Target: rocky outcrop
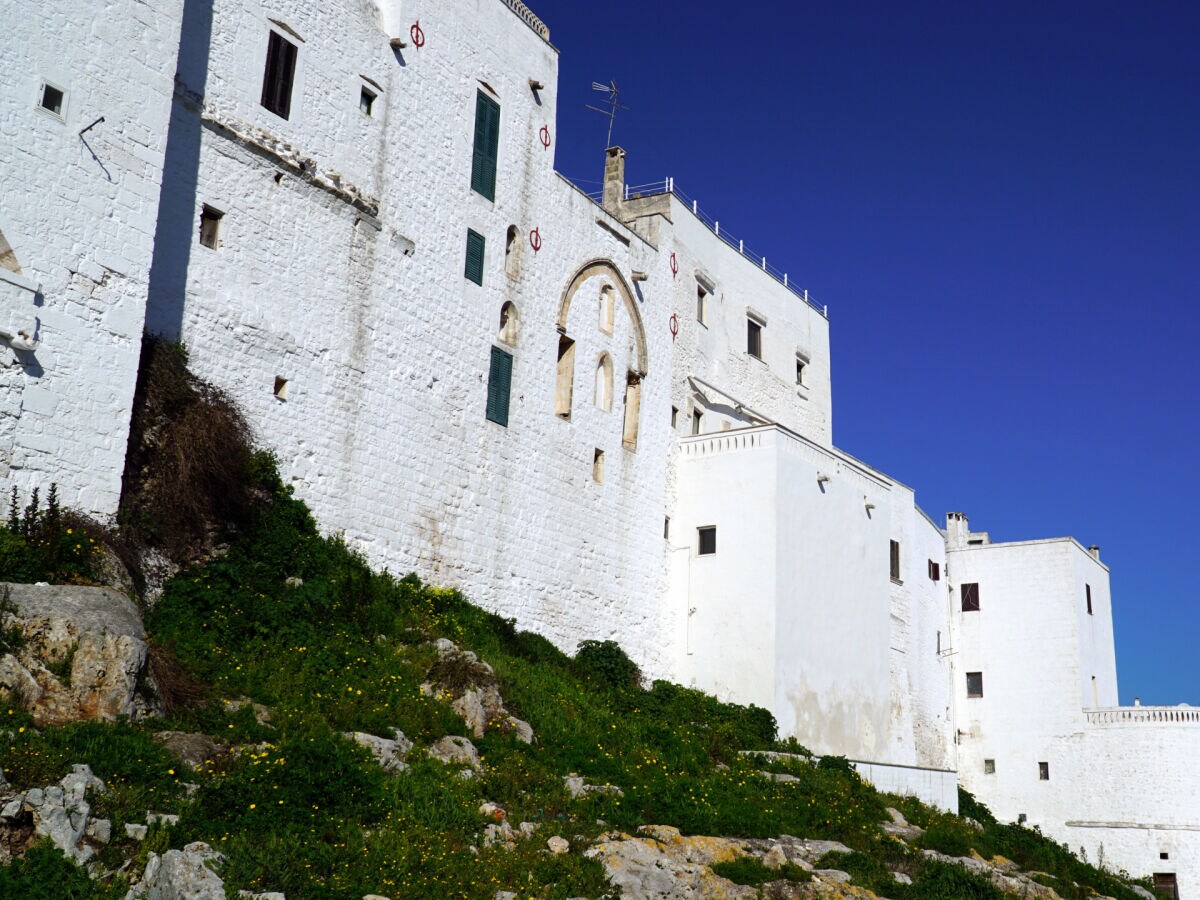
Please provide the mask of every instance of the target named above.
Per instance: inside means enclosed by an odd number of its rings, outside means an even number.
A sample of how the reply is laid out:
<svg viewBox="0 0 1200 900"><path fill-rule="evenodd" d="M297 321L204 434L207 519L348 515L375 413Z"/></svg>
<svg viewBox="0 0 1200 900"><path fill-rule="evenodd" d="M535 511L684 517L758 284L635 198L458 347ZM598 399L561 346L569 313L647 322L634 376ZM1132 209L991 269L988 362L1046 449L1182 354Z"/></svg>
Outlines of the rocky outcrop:
<svg viewBox="0 0 1200 900"><path fill-rule="evenodd" d="M193 733L173 731L157 732L153 737L186 766L195 772L207 766L211 766L216 759L229 751L229 745L200 733Z"/></svg>
<svg viewBox="0 0 1200 900"><path fill-rule="evenodd" d="M440 639L434 643L439 657L429 672L429 680L421 686L422 694L447 700L456 714L460 716L475 737L483 737L486 732L493 730L510 733L523 743L534 743L534 733L529 723L510 714L505 707L492 666L478 658L474 652L461 649L448 639Z"/></svg>
<svg viewBox="0 0 1200 900"><path fill-rule="evenodd" d="M429 756L446 764L464 764L472 771L480 771L482 763L477 749L469 739L459 736L445 736L428 748Z"/></svg>
<svg viewBox="0 0 1200 900"><path fill-rule="evenodd" d="M182 850L169 850L161 856L150 853L142 880L126 893L124 900L226 900L225 886L216 871L224 864L224 857L205 843L197 842L186 845Z"/></svg>
<svg viewBox="0 0 1200 900"><path fill-rule="evenodd" d="M0 597L4 599L3 628L14 637L0 661L0 689L19 699L39 726L58 725L80 720L114 720L121 715L140 716L148 710L135 691L146 662L148 653L147 638L136 607L128 597L111 589L93 587L1 584Z"/></svg>
<svg viewBox="0 0 1200 900"><path fill-rule="evenodd" d="M710 837L683 837L677 829L666 826L646 826L638 830L640 836L616 833L605 836L583 855L601 862L610 883L619 888L625 900L689 900L700 897L724 900L731 898L754 898L759 894L755 888L736 884L713 873L710 866L715 863L734 860L746 854L741 841Z"/></svg>
<svg viewBox="0 0 1200 900"><path fill-rule="evenodd" d="M21 792L5 791L0 799L0 862L6 862L23 851L38 838L46 838L67 857L82 865L91 859L99 845L106 843L111 839L111 823L106 819L91 819L91 807L87 799L88 791L103 792L106 788L87 765L76 765L71 772L56 784Z"/></svg>
<svg viewBox="0 0 1200 900"><path fill-rule="evenodd" d="M405 758L413 746L413 742L407 739L399 729L393 729L393 739L388 739L361 732L347 732L343 736L368 750L382 769L389 774L399 774L408 768Z"/></svg>

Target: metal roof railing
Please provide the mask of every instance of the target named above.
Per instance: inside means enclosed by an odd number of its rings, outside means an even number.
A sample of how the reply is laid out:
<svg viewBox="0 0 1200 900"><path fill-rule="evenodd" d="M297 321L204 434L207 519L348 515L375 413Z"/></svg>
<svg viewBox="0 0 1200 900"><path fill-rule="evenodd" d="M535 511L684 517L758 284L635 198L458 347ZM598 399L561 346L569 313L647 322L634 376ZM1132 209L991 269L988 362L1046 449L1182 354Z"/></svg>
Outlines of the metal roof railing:
<svg viewBox="0 0 1200 900"><path fill-rule="evenodd" d="M809 293L807 289L802 289L792 283L787 272L768 262L767 257L756 253L747 247L744 240L734 238L727 229L722 229L720 221L703 210L695 199L686 194L675 185L674 178L670 177L663 180L646 184L625 186L625 199L629 200L666 194L671 194L690 210L708 228L725 243L776 280L815 310L828 319L828 306L818 303ZM603 190L584 192L597 203L602 203L603 194Z"/></svg>

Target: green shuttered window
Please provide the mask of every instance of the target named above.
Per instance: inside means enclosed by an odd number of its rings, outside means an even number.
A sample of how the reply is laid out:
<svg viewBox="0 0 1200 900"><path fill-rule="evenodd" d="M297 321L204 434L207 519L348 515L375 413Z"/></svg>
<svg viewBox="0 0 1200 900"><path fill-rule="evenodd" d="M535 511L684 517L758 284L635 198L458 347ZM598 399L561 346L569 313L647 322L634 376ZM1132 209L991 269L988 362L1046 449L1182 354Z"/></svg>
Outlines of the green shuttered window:
<svg viewBox="0 0 1200 900"><path fill-rule="evenodd" d="M486 418L503 426L508 426L513 358L511 354L493 345L491 349L491 361L489 377Z"/></svg>
<svg viewBox="0 0 1200 900"><path fill-rule="evenodd" d="M500 121L500 106L493 100L480 91L477 95L477 101L471 186L473 190L490 200L494 201L495 197Z"/></svg>
<svg viewBox="0 0 1200 900"><path fill-rule="evenodd" d="M478 285L482 286L483 282L484 259L485 253L485 237L468 228L466 248L465 277Z"/></svg>

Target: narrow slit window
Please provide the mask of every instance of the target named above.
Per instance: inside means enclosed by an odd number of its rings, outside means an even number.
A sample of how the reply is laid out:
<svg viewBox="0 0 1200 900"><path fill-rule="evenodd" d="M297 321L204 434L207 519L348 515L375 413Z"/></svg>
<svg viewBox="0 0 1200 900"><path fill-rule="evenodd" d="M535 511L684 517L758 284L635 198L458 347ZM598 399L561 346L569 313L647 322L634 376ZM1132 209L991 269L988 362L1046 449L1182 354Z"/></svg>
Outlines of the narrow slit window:
<svg viewBox="0 0 1200 900"><path fill-rule="evenodd" d="M693 410L692 419L692 435L700 435L703 430L703 412L697 408Z"/></svg>
<svg viewBox="0 0 1200 900"><path fill-rule="evenodd" d="M491 355L487 398L486 419L507 428L509 421L509 413L513 359L511 354L493 345Z"/></svg>
<svg viewBox="0 0 1200 900"><path fill-rule="evenodd" d="M605 352L598 361L595 375L594 398L594 404L600 409L607 412L611 410L613 387L613 366L611 357Z"/></svg>
<svg viewBox="0 0 1200 900"><path fill-rule="evenodd" d="M965 583L960 586L961 600L961 608L963 612L980 611L980 595L978 583Z"/></svg>
<svg viewBox="0 0 1200 900"><path fill-rule="evenodd" d="M672 430L677 429L678 425L679 408L675 406L671 406L671 416L670 420Z"/></svg>
<svg viewBox="0 0 1200 900"><path fill-rule="evenodd" d="M467 235L465 269L464 274L467 279L482 287L484 274L484 264L486 244L484 237L473 230L468 229Z"/></svg>
<svg viewBox="0 0 1200 900"><path fill-rule="evenodd" d="M932 560L928 560L929 572L929 578L933 581L940 581L940 564Z"/></svg>
<svg viewBox="0 0 1200 900"><path fill-rule="evenodd" d="M224 213L205 204L201 209L199 232L199 238L202 246L215 250L219 247L221 224Z"/></svg>
<svg viewBox="0 0 1200 900"><path fill-rule="evenodd" d="M804 375L807 364L802 358L796 358L795 384L802 386L805 384L805 379Z"/></svg>
<svg viewBox="0 0 1200 900"><path fill-rule="evenodd" d="M489 200L494 201L495 197L500 123L500 105L480 90L477 97L471 183L472 190Z"/></svg>
<svg viewBox="0 0 1200 900"><path fill-rule="evenodd" d="M360 89L360 111L369 117L373 117L373 111L375 102L377 98L377 93L364 86Z"/></svg>
<svg viewBox="0 0 1200 900"><path fill-rule="evenodd" d="M506 233L505 254L505 273L510 278L517 278L520 273L520 248L519 231L515 225L510 225Z"/></svg>
<svg viewBox="0 0 1200 900"><path fill-rule="evenodd" d="M762 325L753 319L747 319L747 353L751 356L758 359L762 359Z"/></svg>
<svg viewBox="0 0 1200 900"><path fill-rule="evenodd" d="M278 32L270 31L269 35L261 101L262 106L285 120L290 118L290 112L297 56L297 46L284 38Z"/></svg>
<svg viewBox="0 0 1200 900"><path fill-rule="evenodd" d="M966 672L967 694L968 698L981 698L984 696L983 691L983 677L982 672Z"/></svg>
<svg viewBox="0 0 1200 900"><path fill-rule="evenodd" d="M705 526L697 529L698 539L698 555L715 555L717 551L716 534L716 526Z"/></svg>
<svg viewBox="0 0 1200 900"><path fill-rule="evenodd" d="M1086 604L1086 610L1088 615L1093 615L1092 593L1090 584L1085 584Z"/></svg>
<svg viewBox="0 0 1200 900"><path fill-rule="evenodd" d="M611 285L606 285L600 290L599 301L599 319L598 326L600 331L607 335L612 335L614 328L615 296Z"/></svg>
<svg viewBox="0 0 1200 900"><path fill-rule="evenodd" d="M696 317L698 322L703 325L707 326L708 322L708 298L710 293L703 285L697 284L697 308Z"/></svg>
<svg viewBox="0 0 1200 900"><path fill-rule="evenodd" d="M890 576L893 581L900 581L901 564L900 559L900 542L893 540L890 543Z"/></svg>
<svg viewBox="0 0 1200 900"><path fill-rule="evenodd" d="M670 517L664 517L664 524L663 535L664 539L670 539Z"/></svg>
<svg viewBox="0 0 1200 900"><path fill-rule="evenodd" d="M603 450L597 448L594 451L592 476L595 483L602 484L604 480L605 455Z"/></svg>
<svg viewBox="0 0 1200 900"><path fill-rule="evenodd" d="M635 372L627 372L623 429L623 447L628 450L635 450L637 443L640 412L641 378Z"/></svg>
<svg viewBox="0 0 1200 900"><path fill-rule="evenodd" d="M572 407L573 382L575 353L575 341L564 335L560 335L557 357L555 412L557 416L565 420L570 420Z"/></svg>
<svg viewBox="0 0 1200 900"><path fill-rule="evenodd" d="M1039 780L1046 781L1050 780L1049 765L1047 761L1042 761L1038 763L1039 771Z"/></svg>

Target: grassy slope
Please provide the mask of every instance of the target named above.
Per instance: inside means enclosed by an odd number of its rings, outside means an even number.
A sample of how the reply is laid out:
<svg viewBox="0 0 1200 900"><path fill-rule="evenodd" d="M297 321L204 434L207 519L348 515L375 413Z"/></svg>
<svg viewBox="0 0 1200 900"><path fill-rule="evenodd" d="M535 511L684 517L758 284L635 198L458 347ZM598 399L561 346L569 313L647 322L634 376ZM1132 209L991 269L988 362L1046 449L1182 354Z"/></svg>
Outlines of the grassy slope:
<svg viewBox="0 0 1200 900"><path fill-rule="evenodd" d="M171 831L154 830L143 845L117 840L102 856L112 866L123 857L204 839L227 855L226 882L231 889L282 890L290 897L490 897L499 888L537 897L601 896L607 889L600 867L577 853L607 826L631 831L644 823L673 824L687 833L753 837L784 835L841 840L859 852L839 864L891 898L998 897L995 888L960 869L934 864L878 831L885 804L900 804L911 821L929 828L926 844L947 853L998 853L1061 878L1055 887L1067 897L1088 897L1089 887L1122 900L1134 900L1127 887L1030 830L988 822L984 832L907 799L881 797L837 759L772 767L797 775L798 782L767 782L737 751L776 747L774 721L762 710L721 704L703 694L660 682L645 691L631 684L628 662L614 646L594 647L572 660L541 639L469 604L456 593L373 572L338 540L320 537L306 508L286 491L268 466L259 475L268 497L221 557L175 578L146 620L154 643L169 650L193 679L211 686L209 702L140 726L84 724L38 733L26 727L0 748L0 763L11 781L24 787L56 781L76 762L87 761L114 790L94 803L122 835L124 821L145 822L145 810L182 813L181 823ZM423 696L419 688L436 656L428 641L447 636L493 664L509 709L532 724L539 740L531 747L496 732L476 741L486 763L482 778L470 780L414 751L410 772L389 778L339 732L354 730L386 735L396 726L421 747L464 728L442 700ZM53 856L39 853L0 873L0 895L17 896L32 883L43 897L120 896L120 886L89 885ZM254 753L216 760L204 773L189 773L151 739L151 730L199 730L235 744L262 744ZM537 837L510 851L481 847L479 804L486 799L504 806L511 822L538 822ZM569 799L561 777L571 772L621 787L625 795ZM229 714L219 699L245 695L272 708L272 726L258 725L249 707ZM573 853L552 857L542 850L555 833L572 841ZM888 873L895 868L913 875L914 886L896 886ZM16 728L29 725L16 709L7 715ZM194 797L186 798L183 782L200 783Z"/></svg>

